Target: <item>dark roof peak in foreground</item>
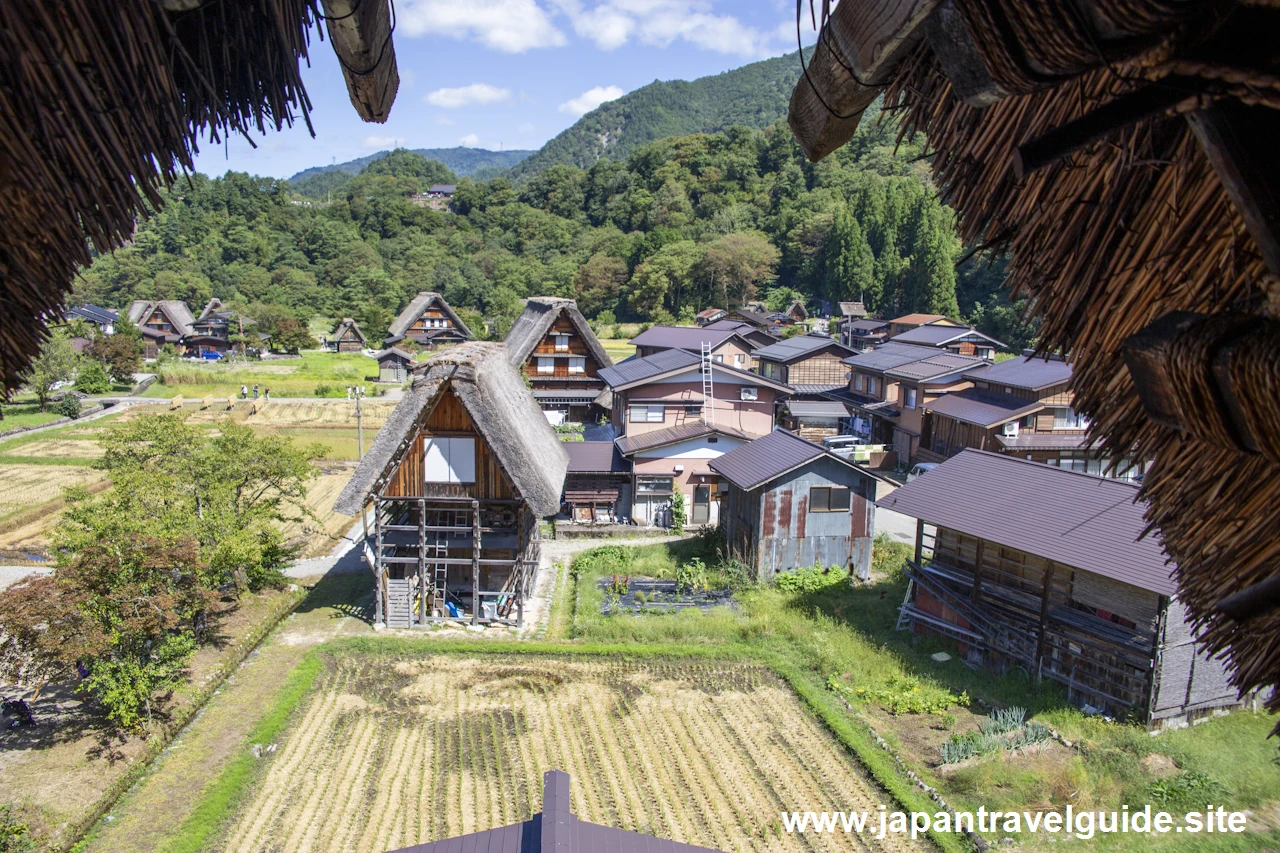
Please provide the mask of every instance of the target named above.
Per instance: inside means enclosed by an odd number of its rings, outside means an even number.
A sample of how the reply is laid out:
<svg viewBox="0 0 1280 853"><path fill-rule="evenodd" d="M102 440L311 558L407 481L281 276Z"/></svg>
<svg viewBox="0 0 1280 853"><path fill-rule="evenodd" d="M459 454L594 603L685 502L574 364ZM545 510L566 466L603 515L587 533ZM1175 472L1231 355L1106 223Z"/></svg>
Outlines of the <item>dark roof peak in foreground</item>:
<svg viewBox="0 0 1280 853"><path fill-rule="evenodd" d="M570 776L562 771L554 770L544 774L543 810L528 820L489 830L404 848L393 853L551 853L604 853L609 850L624 853L717 853L710 849L585 822L571 812Z"/></svg>
<svg viewBox="0 0 1280 853"><path fill-rule="evenodd" d="M1145 504L1139 502L1137 485L995 453L968 449L878 501L877 506L953 530L1167 596L1175 594L1171 567L1162 546L1154 537L1146 537Z"/></svg>
<svg viewBox="0 0 1280 853"><path fill-rule="evenodd" d="M401 458L403 446L424 411L448 387L469 414L482 440L486 443L519 494L539 517L554 514L558 509L568 459L561 443L517 370L508 360L504 344L469 341L435 355L426 363L378 433L370 449L333 505L336 512L351 516L359 514L367 496L378 488Z"/></svg>

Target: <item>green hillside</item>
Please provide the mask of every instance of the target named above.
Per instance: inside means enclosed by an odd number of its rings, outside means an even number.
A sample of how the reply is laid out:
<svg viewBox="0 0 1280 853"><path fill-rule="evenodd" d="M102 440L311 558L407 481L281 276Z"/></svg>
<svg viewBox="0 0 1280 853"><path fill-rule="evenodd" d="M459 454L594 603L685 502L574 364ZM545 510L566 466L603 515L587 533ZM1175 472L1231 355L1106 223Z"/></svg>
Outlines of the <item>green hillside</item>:
<svg viewBox="0 0 1280 853"><path fill-rule="evenodd" d="M486 180L508 169L536 152L528 150L493 151L475 148L455 147L435 149L414 149L413 153L441 163L459 177L473 177L479 180ZM309 198L322 199L331 194L339 195L351 177L359 173L372 163L388 156L391 151L380 151L373 154L342 163L302 170L288 179L293 190Z"/></svg>
<svg viewBox="0 0 1280 853"><path fill-rule="evenodd" d="M691 81L656 81L595 109L510 170L507 176L517 183L554 165L568 165L586 169L601 158L623 161L641 147L656 140L696 133L717 133L735 125L764 129L785 116L792 89L801 73L797 55L793 53Z"/></svg>

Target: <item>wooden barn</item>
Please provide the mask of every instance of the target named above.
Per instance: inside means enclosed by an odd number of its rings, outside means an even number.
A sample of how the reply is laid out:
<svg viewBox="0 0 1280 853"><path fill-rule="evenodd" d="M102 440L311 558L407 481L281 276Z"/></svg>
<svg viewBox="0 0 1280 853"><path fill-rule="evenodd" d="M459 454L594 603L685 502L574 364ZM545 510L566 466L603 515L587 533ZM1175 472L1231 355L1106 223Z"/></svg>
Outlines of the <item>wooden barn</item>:
<svg viewBox="0 0 1280 853"><path fill-rule="evenodd" d="M1132 448L1136 459L1153 460L1142 481L1147 515L1175 562L1179 593L1211 649L1226 656L1239 690L1280 685L1280 394L1280 169L1273 151L1280 124L1274 74L1280 60L1280 10L1272 3L1185 2L999 3L844 0L819 16L823 35L792 94L788 122L809 160L818 161L854 138L862 111L877 100L904 120L902 132L922 132L930 142L932 179L955 212L962 241L1009 257L1004 287L1028 298L1029 319L1040 322L1039 347L1073 354L1075 409L1091 419L1090 440L1095 446ZM1280 712L1280 690L1274 690L1268 708Z"/></svg>
<svg viewBox="0 0 1280 853"><path fill-rule="evenodd" d="M390 347L376 354L375 359L379 366L379 381L389 383L404 383L414 363L414 355L397 347Z"/></svg>
<svg viewBox="0 0 1280 853"><path fill-rule="evenodd" d="M353 318L342 318L342 320L330 338L329 345L334 351L339 353L360 352L368 347L367 339Z"/></svg>
<svg viewBox="0 0 1280 853"><path fill-rule="evenodd" d="M727 482L721 496L720 523L730 555L750 566L758 580L767 581L777 573L813 565L845 567L856 577L869 579L874 526L876 478L863 469L788 431L776 430L712 460L709 466Z"/></svg>
<svg viewBox="0 0 1280 853"><path fill-rule="evenodd" d="M399 402L334 505L336 512L373 517L366 554L377 579L376 622L388 627L409 628L444 621L465 621L474 624L522 624L524 601L531 588L540 559L539 519L557 514L567 463L565 452L500 343L468 342L435 356Z"/></svg>
<svg viewBox="0 0 1280 853"><path fill-rule="evenodd" d="M474 339L472 332L440 294L432 292L419 292L406 306L391 324L383 346L389 347L406 339L410 339L427 348L459 343Z"/></svg>
<svg viewBox="0 0 1280 853"><path fill-rule="evenodd" d="M130 306L127 313L128 319L137 326L143 337L145 349L144 356L153 359L164 345L174 345L181 353L185 348L182 340L192 334L195 319L186 303L179 300L135 300Z"/></svg>
<svg viewBox="0 0 1280 853"><path fill-rule="evenodd" d="M573 300L553 297L535 297L527 300L523 311L506 336L507 351L512 363L522 370L532 384L534 395L547 417L555 422L586 422L602 415L611 405L605 382L599 375L600 370L610 367L613 363Z"/></svg>
<svg viewBox="0 0 1280 853"><path fill-rule="evenodd" d="M632 463L620 451L613 441L579 441L563 443L568 459L568 466L564 489L563 513L572 521L579 523L611 523L620 518L629 518L631 513L631 493Z"/></svg>
<svg viewBox="0 0 1280 853"><path fill-rule="evenodd" d="M1224 669L1195 638L1184 606L1177 600L1172 567L1157 537L1144 537L1146 524L1136 485L986 452L968 449L882 499L877 505L918 519L915 557L908 565L909 586L898 627L952 637L969 660L1000 668L1018 667L1035 677L1061 682L1073 701L1118 716L1133 714L1151 724L1239 704Z"/></svg>

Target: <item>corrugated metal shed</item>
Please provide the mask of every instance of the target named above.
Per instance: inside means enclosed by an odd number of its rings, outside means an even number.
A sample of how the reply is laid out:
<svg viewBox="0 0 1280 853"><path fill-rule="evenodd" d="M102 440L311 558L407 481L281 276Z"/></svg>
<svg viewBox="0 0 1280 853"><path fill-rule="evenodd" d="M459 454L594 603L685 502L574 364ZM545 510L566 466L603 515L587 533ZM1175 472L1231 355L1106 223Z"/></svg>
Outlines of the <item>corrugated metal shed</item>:
<svg viewBox="0 0 1280 853"><path fill-rule="evenodd" d="M1066 450L1081 449L1089 447L1089 441L1084 433L1023 433L1016 437L996 436L997 441L1007 449L1021 451L1056 450Z"/></svg>
<svg viewBox="0 0 1280 853"><path fill-rule="evenodd" d="M802 418L806 417L813 418L833 418L848 417L850 411L844 404L833 401L811 400L794 400L787 403L787 409L793 416Z"/></svg>
<svg viewBox="0 0 1280 853"><path fill-rule="evenodd" d="M912 517L1164 595L1173 595L1175 588L1162 546L1153 537L1141 538L1146 525L1143 504L1137 503L1138 487L1125 482L1088 475L1009 456L968 449L878 501L877 505Z"/></svg>
<svg viewBox="0 0 1280 853"><path fill-rule="evenodd" d="M1073 377L1072 365L1059 359L1031 358L1018 357L994 364L974 376L980 380L1028 390L1038 390L1067 382Z"/></svg>
<svg viewBox="0 0 1280 853"><path fill-rule="evenodd" d="M945 395L926 406L929 411L964 422L988 428L1023 417L1044 408L1043 404L1006 395L986 393L970 389Z"/></svg>

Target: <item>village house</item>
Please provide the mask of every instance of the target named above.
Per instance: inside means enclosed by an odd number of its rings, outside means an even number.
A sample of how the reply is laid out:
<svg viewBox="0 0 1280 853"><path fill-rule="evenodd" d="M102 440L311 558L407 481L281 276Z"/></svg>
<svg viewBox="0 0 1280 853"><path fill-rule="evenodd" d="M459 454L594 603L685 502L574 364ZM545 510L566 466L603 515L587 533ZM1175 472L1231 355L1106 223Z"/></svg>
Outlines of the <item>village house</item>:
<svg viewBox="0 0 1280 853"><path fill-rule="evenodd" d="M1135 715L1149 725L1239 704L1223 667L1196 640L1183 605L1177 600L1173 571L1158 537L1146 535L1147 523L1137 485L1066 470L1000 454L966 450L880 500L878 506L918 519L914 558L906 569L910 581L897 627L952 637L967 660L1001 669L1019 667L1033 677L1061 682L1073 702L1117 716Z"/></svg>
<svg viewBox="0 0 1280 853"><path fill-rule="evenodd" d="M739 320L730 319L726 317L708 324L705 328L716 331L727 330L735 332L754 346L758 348L777 342L780 338L776 335L758 328L749 323Z"/></svg>
<svg viewBox="0 0 1280 853"><path fill-rule="evenodd" d="M182 344L186 352L202 356L207 353L225 354L236 348L230 339L242 337L252 341L253 345L248 347L247 342L240 342L247 349L258 349L263 340L251 327L258 325L253 319L227 309L219 299L211 298L196 319L192 321L190 333L183 337Z"/></svg>
<svg viewBox="0 0 1280 853"><path fill-rule="evenodd" d="M708 351L714 360L742 369L751 369L755 363L754 352L759 348L742 334L743 328L731 324L726 327L717 323L703 327L667 326L653 326L630 341L636 348L636 356L642 358L676 348L699 356Z"/></svg>
<svg viewBox="0 0 1280 853"><path fill-rule="evenodd" d="M443 620L522 625L524 604L540 561L539 519L557 514L567 465L566 453L501 344L468 342L434 356L400 400L335 503L335 512L367 518L372 508L372 539L366 544L366 558L376 578L375 623L396 628L420 627Z"/></svg>
<svg viewBox="0 0 1280 853"><path fill-rule="evenodd" d="M776 430L710 461L709 467L722 477L720 523L729 555L749 565L756 580L767 581L779 572L810 566L839 566L865 581L870 575L877 479L859 467L786 430Z"/></svg>
<svg viewBox="0 0 1280 853"><path fill-rule="evenodd" d="M710 849L585 822L571 812L570 775L554 769L543 774L542 811L522 822L401 849L392 853L602 853L609 850L630 853L718 853Z"/></svg>
<svg viewBox="0 0 1280 853"><path fill-rule="evenodd" d="M460 343L474 338L472 332L440 294L432 292L419 292L406 306L389 327L388 334L383 343L384 347L390 347L408 338L428 349Z"/></svg>
<svg viewBox="0 0 1280 853"><path fill-rule="evenodd" d="M886 370L921 359L919 349L906 345L888 343L880 347L848 357L843 361L850 371L846 389L828 392L823 396L846 404L850 409L849 433L866 439L872 445L893 445L900 405L897 380L886 376ZM905 458L897 461L907 463Z"/></svg>
<svg viewBox="0 0 1280 853"><path fill-rule="evenodd" d="M795 320L783 312L772 312L762 306L757 310L746 308L731 309L723 319L746 323L764 332L779 336L783 328L795 324Z"/></svg>
<svg viewBox="0 0 1280 853"><path fill-rule="evenodd" d="M137 326L144 339L144 358L155 358L164 345L173 345L181 353L184 349L183 339L192 332L192 325L195 319L185 302L178 300L162 300L158 301L134 300L128 311L128 319Z"/></svg>
<svg viewBox="0 0 1280 853"><path fill-rule="evenodd" d="M633 518L637 523L660 524L676 490L684 494L690 524L716 524L718 519L718 477L709 469L708 461L773 429L777 402L792 393L787 385L677 348L644 357L633 358L600 372L614 394L613 427L622 436L615 440L622 455L633 462Z"/></svg>
<svg viewBox="0 0 1280 853"><path fill-rule="evenodd" d="M793 321L798 324L803 323L808 320L810 316L808 311L805 306L803 301L795 298L783 313Z"/></svg>
<svg viewBox="0 0 1280 853"><path fill-rule="evenodd" d="M696 321L699 326L705 326L717 321L725 317L727 313L724 309L714 308L710 308L700 311L696 316Z"/></svg>
<svg viewBox="0 0 1280 853"><path fill-rule="evenodd" d="M811 333L779 341L755 351L754 356L758 364L757 373L793 387L799 398L816 398L825 392L847 386L850 370L843 361L855 352L825 334Z"/></svg>
<svg viewBox="0 0 1280 853"><path fill-rule="evenodd" d="M586 423L608 411L612 403L600 371L614 364L573 300L554 297L535 297L527 300L523 311L506 336L507 351L512 363L519 367L532 385L534 395L546 416L553 423L575 422Z"/></svg>
<svg viewBox="0 0 1280 853"><path fill-rule="evenodd" d="M379 368L379 382L400 384L404 382L414 364L414 354L394 346L381 351L374 356Z"/></svg>
<svg viewBox="0 0 1280 853"><path fill-rule="evenodd" d="M885 342L888 338L889 323L885 321L872 319L857 319L844 324L841 330L841 340L847 346L856 351L864 351L873 349Z"/></svg>
<svg viewBox="0 0 1280 853"><path fill-rule="evenodd" d="M922 313L913 313L895 318L889 321L889 336L894 337L925 325L959 326L962 325L942 315Z"/></svg>
<svg viewBox="0 0 1280 853"><path fill-rule="evenodd" d="M68 321L80 319L97 327L100 333L105 336L112 336L115 332L115 326L118 321L118 312L87 303L80 306L71 307L65 311L64 318Z"/></svg>
<svg viewBox="0 0 1280 853"><path fill-rule="evenodd" d="M624 457L613 441L576 441L562 443L568 457L562 513L570 520L579 523L612 523L631 514L631 461Z"/></svg>
<svg viewBox="0 0 1280 853"><path fill-rule="evenodd" d="M428 207L436 210L445 211L449 210L453 197L456 193L457 185L447 184L433 185L425 192L410 196L410 200L419 207Z"/></svg>
<svg viewBox="0 0 1280 853"><path fill-rule="evenodd" d="M779 424L807 440L818 441L826 437L842 434L851 414L849 406L845 403L830 399L808 399L792 398L783 403Z"/></svg>
<svg viewBox="0 0 1280 853"><path fill-rule="evenodd" d="M890 367L883 372L885 382L896 386L898 411L893 430L893 446L898 462L914 463L923 460L919 453L921 436L924 428L924 411L933 401L946 394L972 387L973 378L988 366L982 359L939 351L935 351L924 358ZM875 353L866 353L855 358L864 358ZM905 345L918 351L921 348Z"/></svg>
<svg viewBox="0 0 1280 853"><path fill-rule="evenodd" d="M959 355L974 356L989 361L993 360L997 349L1004 348L1005 344L982 333L971 327L937 323L928 323L893 336L889 340L899 343L942 349Z"/></svg>
<svg viewBox="0 0 1280 853"><path fill-rule="evenodd" d="M361 352L368 347L368 341L353 318L343 318L329 340L329 346L333 351L341 353L352 352Z"/></svg>

